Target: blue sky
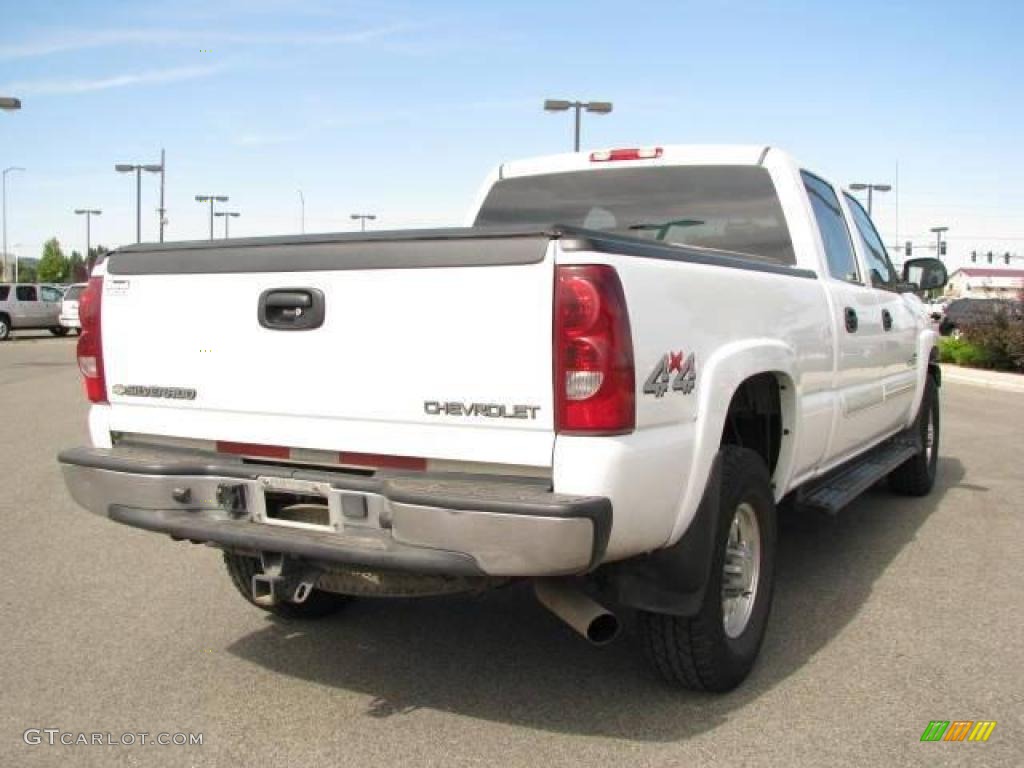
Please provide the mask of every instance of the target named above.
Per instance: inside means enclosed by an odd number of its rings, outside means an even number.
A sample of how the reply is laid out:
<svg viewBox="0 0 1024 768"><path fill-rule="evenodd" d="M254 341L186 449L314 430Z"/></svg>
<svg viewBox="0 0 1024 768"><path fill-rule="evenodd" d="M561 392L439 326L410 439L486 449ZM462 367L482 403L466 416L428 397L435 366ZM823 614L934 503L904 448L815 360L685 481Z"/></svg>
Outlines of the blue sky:
<svg viewBox="0 0 1024 768"><path fill-rule="evenodd" d="M231 195L232 235L296 232L299 227L299 188L305 195L307 232L351 229L351 211L376 212L379 227L460 224L483 176L499 161L570 149L570 117L546 114L539 108L544 97L612 100L614 114L584 120L585 146L624 146L664 143L751 143L779 145L833 181L895 182L899 167L899 238L931 243L928 226L948 224L952 261L974 248L1024 252L1024 47L1020 43L1024 4L1016 2L741 2L732 0L627 4L599 2L339 2L259 0L93 2L0 0L0 95L20 96L23 111L0 114L0 166L21 165L29 170L8 176L8 242L20 256L38 256L43 240L56 234L67 247L83 249L85 223L71 212L75 207L100 207L92 241L113 245L134 240L134 181L113 171L116 162L158 162L161 146L168 151L168 239L207 237L206 210L192 199L199 192ZM143 178L143 239L156 239L157 176ZM888 243L896 239L896 194L876 199L876 215Z"/></svg>

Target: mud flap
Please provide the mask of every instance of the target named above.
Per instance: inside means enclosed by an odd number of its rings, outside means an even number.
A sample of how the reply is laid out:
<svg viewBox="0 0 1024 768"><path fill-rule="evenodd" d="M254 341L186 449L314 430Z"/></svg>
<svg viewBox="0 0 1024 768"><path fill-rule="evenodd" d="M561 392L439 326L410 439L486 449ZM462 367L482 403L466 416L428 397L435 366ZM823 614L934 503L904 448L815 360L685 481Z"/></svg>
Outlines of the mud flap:
<svg viewBox="0 0 1024 768"><path fill-rule="evenodd" d="M686 616L694 615L700 610L709 578L718 524L721 486L720 456L715 456L703 497L692 522L682 537L670 547L608 566L605 585L611 595L620 603L635 608L659 613Z"/></svg>

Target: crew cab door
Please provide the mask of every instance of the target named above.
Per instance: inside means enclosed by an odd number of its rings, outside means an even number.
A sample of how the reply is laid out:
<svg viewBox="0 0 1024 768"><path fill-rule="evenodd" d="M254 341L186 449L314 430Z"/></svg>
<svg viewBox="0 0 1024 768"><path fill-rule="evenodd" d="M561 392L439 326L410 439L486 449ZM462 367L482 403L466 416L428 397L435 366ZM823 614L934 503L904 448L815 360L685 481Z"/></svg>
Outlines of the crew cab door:
<svg viewBox="0 0 1024 768"><path fill-rule="evenodd" d="M39 300L38 289L35 285L16 285L14 292L14 303L12 313L15 327L26 328L39 328L42 323L42 306Z"/></svg>
<svg viewBox="0 0 1024 768"><path fill-rule="evenodd" d="M884 399L883 379L884 372L882 319L875 290L865 282L853 243L853 237L835 190L821 178L804 171L802 175L824 250L826 273L824 277L829 298L836 340L834 384L836 394L832 436L825 458L825 463L832 463L856 452L885 433L888 421L881 409Z"/></svg>
<svg viewBox="0 0 1024 768"><path fill-rule="evenodd" d="M58 289L50 286L41 286L39 290L40 295L39 320L41 326L50 327L54 327L59 326L59 319L61 303L63 296L62 292Z"/></svg>
<svg viewBox="0 0 1024 768"><path fill-rule="evenodd" d="M852 195L844 194L864 267L875 298L883 332L881 341L883 408L890 428L894 430L905 424L911 416L917 377L917 340L919 320L915 307L916 301L907 294L897 292L897 274L888 256L882 240L868 214Z"/></svg>

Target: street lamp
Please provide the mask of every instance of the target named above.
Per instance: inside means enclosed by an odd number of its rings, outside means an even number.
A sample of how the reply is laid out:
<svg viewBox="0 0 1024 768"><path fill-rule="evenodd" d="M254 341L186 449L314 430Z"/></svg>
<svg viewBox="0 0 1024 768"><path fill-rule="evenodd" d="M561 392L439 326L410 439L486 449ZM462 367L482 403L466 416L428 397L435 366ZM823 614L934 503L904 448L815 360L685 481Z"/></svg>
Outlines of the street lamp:
<svg viewBox="0 0 1024 768"><path fill-rule="evenodd" d="M236 211L221 211L214 214L217 217L223 217L225 226L225 239L229 239L229 221L232 217L236 218L240 216L240 213Z"/></svg>
<svg viewBox="0 0 1024 768"><path fill-rule="evenodd" d="M13 166L5 168L2 172L2 212L2 237L3 259L3 273L0 277L4 277L7 272L7 225L6 202L6 182L7 174L14 171L24 171L24 167L17 167ZM14 282L17 282L18 265L17 258L15 258L14 269Z"/></svg>
<svg viewBox="0 0 1024 768"><path fill-rule="evenodd" d="M376 215L372 214L357 214L353 213L350 218L353 220L360 220L361 224L361 231L364 232L366 231L366 220L373 221L376 219Z"/></svg>
<svg viewBox="0 0 1024 768"><path fill-rule="evenodd" d="M103 210L97 209L75 209L74 212L77 215L84 215L86 218L86 236L85 263L88 264L91 248L91 217L94 215L101 215Z"/></svg>
<svg viewBox="0 0 1024 768"><path fill-rule="evenodd" d="M863 183L855 183L849 185L849 189L855 191L860 191L867 190L867 211L870 217L872 213L872 195L873 191L882 192L887 192L892 189L891 185L885 184Z"/></svg>
<svg viewBox="0 0 1024 768"><path fill-rule="evenodd" d="M145 164L142 169L148 172L160 174L160 203L157 209L159 217L159 242L164 242L164 230L166 223L166 211L164 199L165 191L165 150L161 148L161 160L159 164Z"/></svg>
<svg viewBox="0 0 1024 768"><path fill-rule="evenodd" d="M160 241L163 242L164 212L164 153L161 149L161 164L115 164L115 170L122 173L129 173L134 172L136 176L136 234L137 242L141 242L141 171L161 174L160 208L158 210L160 214Z"/></svg>
<svg viewBox="0 0 1024 768"><path fill-rule="evenodd" d="M300 201L300 231L303 235L305 232L305 201L303 191L299 188L298 193Z"/></svg>
<svg viewBox="0 0 1024 768"><path fill-rule="evenodd" d="M19 99L11 97L0 97L0 110L9 111L21 110L21 102Z"/></svg>
<svg viewBox="0 0 1024 768"><path fill-rule="evenodd" d="M943 246L942 237L943 233L947 232L949 228L948 226L939 226L930 228L930 231L936 234L936 255L938 259L945 255Z"/></svg>
<svg viewBox="0 0 1024 768"><path fill-rule="evenodd" d="M574 152L580 152L581 111L585 111L597 114L608 114L613 110L612 102L600 102L594 101L588 102L547 99L544 103L544 111L559 112L575 109Z"/></svg>
<svg viewBox="0 0 1024 768"><path fill-rule="evenodd" d="M214 240L214 202L226 202L229 200L229 196L219 195L196 195L195 200L202 203L209 202L210 213L209 224L210 240Z"/></svg>

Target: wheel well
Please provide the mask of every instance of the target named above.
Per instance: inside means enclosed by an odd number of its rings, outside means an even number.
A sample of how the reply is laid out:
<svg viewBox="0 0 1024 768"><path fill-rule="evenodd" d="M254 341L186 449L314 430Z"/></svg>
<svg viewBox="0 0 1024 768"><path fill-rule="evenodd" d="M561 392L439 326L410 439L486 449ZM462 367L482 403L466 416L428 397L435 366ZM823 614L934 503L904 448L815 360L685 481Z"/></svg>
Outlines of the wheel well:
<svg viewBox="0 0 1024 768"><path fill-rule="evenodd" d="M762 373L748 378L738 387L731 401L723 430L721 445L734 445L752 450L761 455L773 477L779 460L784 427L780 392L782 387L778 378L774 373Z"/></svg>

